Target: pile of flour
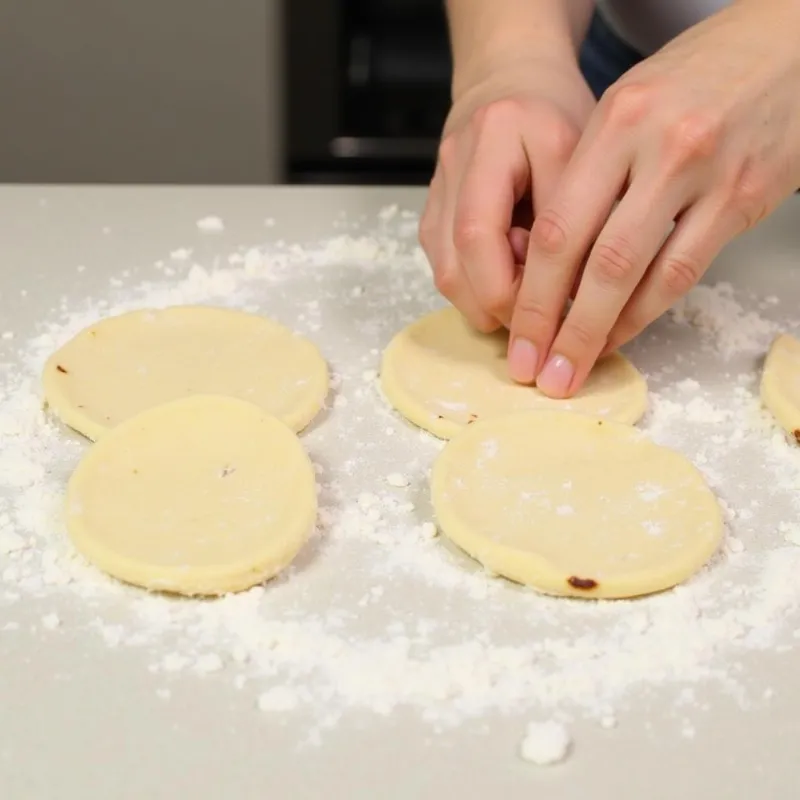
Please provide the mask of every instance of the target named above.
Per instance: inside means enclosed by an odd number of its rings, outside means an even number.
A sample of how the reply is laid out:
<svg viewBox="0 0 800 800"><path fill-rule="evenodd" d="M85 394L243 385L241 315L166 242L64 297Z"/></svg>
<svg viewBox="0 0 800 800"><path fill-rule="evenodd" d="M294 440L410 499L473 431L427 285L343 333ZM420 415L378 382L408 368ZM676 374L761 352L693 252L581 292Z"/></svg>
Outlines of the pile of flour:
<svg viewBox="0 0 800 800"><path fill-rule="evenodd" d="M252 693L254 713L289 713L301 708L316 718L317 730L331 727L352 709L384 714L408 706L438 729L491 713L559 721L589 716L609 728L632 695L656 687L684 710L712 683L744 706L761 701L770 688L749 680L742 664L752 651L794 648L797 639L800 557L800 452L775 428L758 403L758 361L789 311L773 298L742 297L729 285L698 288L629 350L632 360L648 373L652 408L641 426L656 440L684 452L701 469L725 505L728 531L724 548L707 570L673 591L640 600L597 603L547 598L490 576L437 537L426 488L429 468L442 443L408 425L387 408L376 386L381 350L399 328L442 303L432 288L424 258L413 242L417 219L393 207L382 210L370 235L341 234L315 245L283 242L243 247L212 265L194 263L190 248L179 248L151 267L145 283L118 274L102 294L76 307L56 307L31 339L1 329L0 352L9 356L0 373L0 635L15 635L15 613L30 597L45 598L52 609L40 623L45 632L63 627L61 604L68 597L85 605L85 616L69 621L114 648L146 648L161 697L174 673L215 674ZM225 304L269 315L315 340L328 360L334 377L329 408L302 438L315 463L320 487L319 531L291 569L268 585L212 602L175 600L120 586L83 562L70 548L60 516L66 480L88 445L40 410L39 373L46 357L77 331L100 317L137 308L193 303ZM200 228L220 230L217 218Z"/></svg>

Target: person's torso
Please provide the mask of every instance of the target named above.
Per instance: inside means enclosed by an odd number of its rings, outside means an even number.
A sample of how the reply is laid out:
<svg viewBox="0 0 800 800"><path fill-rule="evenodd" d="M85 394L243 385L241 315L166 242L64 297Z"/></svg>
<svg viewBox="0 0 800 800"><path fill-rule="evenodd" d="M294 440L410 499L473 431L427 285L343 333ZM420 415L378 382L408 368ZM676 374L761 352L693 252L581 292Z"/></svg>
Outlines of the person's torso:
<svg viewBox="0 0 800 800"><path fill-rule="evenodd" d="M615 32L631 46L643 55L650 55L679 34L729 4L731 0L598 0L602 15Z"/></svg>

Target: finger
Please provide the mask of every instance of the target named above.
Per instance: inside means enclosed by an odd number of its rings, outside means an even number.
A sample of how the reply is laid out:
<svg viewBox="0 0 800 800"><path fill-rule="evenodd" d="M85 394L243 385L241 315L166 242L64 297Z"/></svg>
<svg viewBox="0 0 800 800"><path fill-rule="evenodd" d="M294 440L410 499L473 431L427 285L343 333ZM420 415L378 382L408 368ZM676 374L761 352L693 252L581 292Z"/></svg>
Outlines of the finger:
<svg viewBox="0 0 800 800"><path fill-rule="evenodd" d="M577 140L566 131L562 131L545 147L540 146L538 132L530 131L523 137L530 166L531 182L531 191L533 206L533 222L538 214L544 209L553 198L560 180L574 151Z"/></svg>
<svg viewBox="0 0 800 800"><path fill-rule="evenodd" d="M444 188L441 163L437 161L436 167L429 186L423 211L420 220L418 234L419 242L432 268L435 269L435 265L439 258L439 246L441 239L439 232L444 193Z"/></svg>
<svg viewBox="0 0 800 800"><path fill-rule="evenodd" d="M598 140L598 144L609 144L608 148L592 147L579 159L570 163L548 201L538 210L531 231L529 247L521 284L516 300L512 318L509 352L509 370L515 381L532 384L538 374L543 357L548 353L576 275L590 247L606 220L627 176L628 159L625 150L618 145Z"/></svg>
<svg viewBox="0 0 800 800"><path fill-rule="evenodd" d="M728 213L721 202L709 198L696 204L681 216L644 278L633 294L609 335L608 348L615 349L633 338L664 313L696 284L725 245L747 227L741 215Z"/></svg>
<svg viewBox="0 0 800 800"><path fill-rule="evenodd" d="M477 134L475 146L459 190L454 219L454 239L458 255L472 287L474 296L484 312L501 321L509 322L514 296L515 262L513 250L509 242L509 234L517 201L524 196L530 181L529 166L518 134L512 126L490 127L486 121Z"/></svg>
<svg viewBox="0 0 800 800"><path fill-rule="evenodd" d="M484 311L477 299L461 262L454 243L454 224L458 197L461 189L463 164L472 148L468 137L462 137L458 143L450 140L443 142L440 152L442 191L442 199L436 232L438 263L434 270L435 283L438 289L464 316L471 325L481 332L491 332L501 327L501 322Z"/></svg>
<svg viewBox="0 0 800 800"><path fill-rule="evenodd" d="M530 232L528 229L517 227L512 227L508 234L508 238L514 260L515 265L523 265L525 261L529 244Z"/></svg>
<svg viewBox="0 0 800 800"><path fill-rule="evenodd" d="M686 202L688 187L675 182L657 181L646 173L632 183L631 188L611 214L591 250L573 303L558 331L545 365L537 379L537 387L550 397L563 398L574 393L581 386L607 342L608 335L665 239L674 218L679 214Z"/></svg>

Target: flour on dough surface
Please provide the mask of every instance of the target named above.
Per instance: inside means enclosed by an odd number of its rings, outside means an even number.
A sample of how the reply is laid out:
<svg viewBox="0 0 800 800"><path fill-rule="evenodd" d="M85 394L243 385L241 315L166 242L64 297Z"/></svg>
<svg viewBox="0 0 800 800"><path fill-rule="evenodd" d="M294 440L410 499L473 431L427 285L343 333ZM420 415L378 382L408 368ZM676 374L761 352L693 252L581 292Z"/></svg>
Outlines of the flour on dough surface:
<svg viewBox="0 0 800 800"><path fill-rule="evenodd" d="M299 432L307 426L323 406L328 390L328 368L317 348L311 342L265 316L220 307L186 305L157 309L142 309L102 319L80 331L49 357L43 370L44 394L51 409L65 422L94 441L100 438L107 430L139 413L164 403L199 394L229 396L255 404Z"/></svg>
<svg viewBox="0 0 800 800"><path fill-rule="evenodd" d="M382 357L381 386L388 401L404 416L415 424L442 438L449 438L471 423L511 412L540 408L557 408L590 414L632 424L639 420L647 408L647 384L639 371L621 354L612 354L598 363L580 391L569 400L554 400L545 396L534 387L515 384L508 374L507 360L508 332L482 334L472 329L457 310L451 307L426 315L399 331L386 348Z"/></svg>
<svg viewBox="0 0 800 800"><path fill-rule="evenodd" d="M679 453L649 441L642 432L627 425L564 411L540 410L520 412L477 422L451 440L434 463L431 481L432 503L442 532L489 570L549 594L589 598L622 598L658 592L680 583L699 571L719 548L724 530L720 506L697 469Z"/></svg>

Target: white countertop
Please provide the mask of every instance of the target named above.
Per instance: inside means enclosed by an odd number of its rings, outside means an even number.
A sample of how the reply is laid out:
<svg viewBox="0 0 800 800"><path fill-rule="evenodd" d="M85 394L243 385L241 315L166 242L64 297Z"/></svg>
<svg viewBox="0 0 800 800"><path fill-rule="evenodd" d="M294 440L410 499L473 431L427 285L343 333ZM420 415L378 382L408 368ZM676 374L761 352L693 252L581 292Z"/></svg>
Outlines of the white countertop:
<svg viewBox="0 0 800 800"><path fill-rule="evenodd" d="M533 687L530 701L500 694L517 689L499 673L478 699L479 675L445 676L446 698L437 702L423 681L416 700L403 672L367 703L371 675L398 668L385 635L424 620L433 632L414 642L417 665L442 656L445 641L466 650L460 664L475 673L495 646L509 646L508 674L527 644L542 638L569 646L571 630L607 630L609 620L483 577L467 559L441 544L407 537L412 527L430 519L424 472L437 447L386 409L372 382L381 348L398 325L439 302L414 257L387 253L398 238L404 253L413 249L413 216L378 212L391 204L419 211L424 192L410 189L208 189L0 187L0 333L14 334L0 340L0 381L0 497L12 508L25 487L3 484L3 451L8 452L9 389L34 369L27 358L47 345L31 341L50 322L52 335L63 338L65 315L100 312L99 300L130 305L141 299L240 302L294 325L317 341L341 380L341 400L302 438L322 468L324 532L299 559L297 570L267 588L258 607L262 622L282 625L273 647L295 647L280 680L236 659L230 640L208 638L208 628L160 631L142 619L142 594L114 588L86 572L96 591L82 590L80 572L65 586L0 580L0 797L17 800L107 798L419 798L546 797L550 800L597 798L775 798L796 796L796 735L800 705L800 642L791 635L800 619L787 572L773 571L782 582L771 613L784 626L771 634L765 649L736 644L729 653L719 632L707 663L725 679L634 681L612 703L617 727L603 730L583 700L547 709ZM730 280L746 312L750 305L777 330L800 320L800 203L793 199L759 229L727 250L708 280ZM632 348L631 356L667 397L686 376L697 379L712 411L726 408L739 374L757 371L759 354L752 350L724 360L694 328L667 323ZM741 464L709 465L727 502L739 512L730 527L756 565L753 579L726 559L714 565L722 591L759 584L754 628L766 620L762 550L800 566L776 529L779 522L794 523L786 497L761 503L753 515L746 487L762 463L731 451ZM563 716L574 740L574 752L564 764L542 770L518 758L526 722ZM84 447L75 435L54 427L44 440L64 452L36 454L50 490ZM43 548L68 554L56 515L38 523L29 573L36 573ZM413 510L390 507L375 525L360 517L354 499L362 491L413 502ZM273 685L290 686L298 707L284 712L259 711L258 697ZM304 246L269 268L253 253L229 265L230 253L279 248L278 239ZM350 240L313 248L310 243L346 232L355 237L376 228L384 249ZM608 615L658 614L670 598L616 606ZM195 221L210 215L221 217L226 227L219 233L200 232ZM408 490L391 489L384 477L397 470L413 480ZM199 675L202 653L220 655L224 667ZM327 674L324 649L333 659L365 668ZM689 647L695 632L677 628L673 648ZM770 471L752 479L753 497L774 480ZM721 435L727 423L709 414L708 437ZM709 625L727 618L721 605L708 606ZM601 688L624 686L624 676L599 677ZM623 639L608 638L607 651L634 641L627 627ZM705 438L702 414L691 422L694 440ZM179 247L194 250L188 261L169 257ZM0 576L13 559L0 551ZM553 686L566 697L570 689L555 676ZM748 600L739 598L738 620L744 620ZM286 639L288 624L297 623L298 637ZM618 669L639 669L627 655ZM186 277L194 262L208 272ZM674 412L665 425L681 426ZM606 657L595 647L586 658ZM313 668L303 677L302 658ZM470 645L488 648L471 656ZM14 524L26 536L24 519Z"/></svg>

